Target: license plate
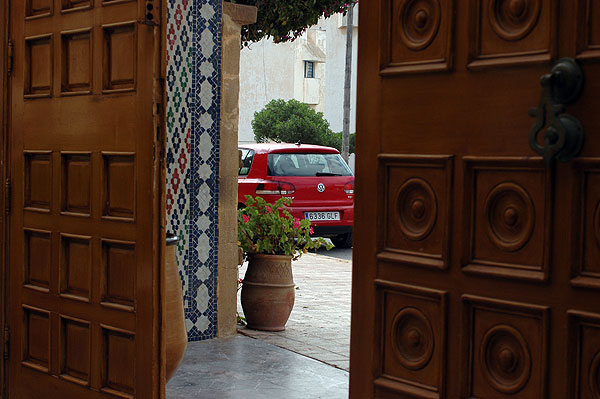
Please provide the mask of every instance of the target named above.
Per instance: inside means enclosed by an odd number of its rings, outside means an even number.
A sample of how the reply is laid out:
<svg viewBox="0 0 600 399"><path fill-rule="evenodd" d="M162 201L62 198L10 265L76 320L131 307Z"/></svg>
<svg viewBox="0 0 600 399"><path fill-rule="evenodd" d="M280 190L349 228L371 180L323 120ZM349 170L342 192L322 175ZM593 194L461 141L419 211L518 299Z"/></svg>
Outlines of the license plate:
<svg viewBox="0 0 600 399"><path fill-rule="evenodd" d="M305 212L305 219L312 221L333 221L340 220L340 212L335 212L331 211L333 212Z"/></svg>

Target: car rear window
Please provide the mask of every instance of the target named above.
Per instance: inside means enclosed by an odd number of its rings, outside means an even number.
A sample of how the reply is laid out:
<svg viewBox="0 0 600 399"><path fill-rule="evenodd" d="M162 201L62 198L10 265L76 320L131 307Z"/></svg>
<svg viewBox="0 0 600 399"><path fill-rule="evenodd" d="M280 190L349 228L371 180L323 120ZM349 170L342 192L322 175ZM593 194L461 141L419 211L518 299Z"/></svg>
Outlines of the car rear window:
<svg viewBox="0 0 600 399"><path fill-rule="evenodd" d="M241 176L247 176L249 173L251 167L255 152L254 150L253 150L241 148L239 149L242 153L241 158L242 164L240 168L239 167L238 175Z"/></svg>
<svg viewBox="0 0 600 399"><path fill-rule="evenodd" d="M339 154L325 153L275 153L268 155L268 175L273 176L352 176L352 172Z"/></svg>

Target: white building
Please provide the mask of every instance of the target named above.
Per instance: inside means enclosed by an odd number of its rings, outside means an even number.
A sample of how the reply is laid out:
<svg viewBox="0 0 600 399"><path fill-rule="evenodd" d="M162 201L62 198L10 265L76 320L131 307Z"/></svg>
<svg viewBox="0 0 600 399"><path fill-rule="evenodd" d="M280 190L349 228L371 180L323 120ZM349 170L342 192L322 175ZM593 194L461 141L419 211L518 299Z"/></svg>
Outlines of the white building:
<svg viewBox="0 0 600 399"><path fill-rule="evenodd" d="M276 44L271 39L265 39L242 50L240 64L239 143L246 143L255 141L251 125L255 112L260 111L271 100L280 98L286 100L294 99L307 103L319 112L323 112L333 131L340 132L343 128L344 75L346 48L346 17L337 14L329 18L320 20L318 24L308 29L306 33L293 42ZM355 132L356 78L358 23L358 6L354 11L353 53L350 132Z"/></svg>

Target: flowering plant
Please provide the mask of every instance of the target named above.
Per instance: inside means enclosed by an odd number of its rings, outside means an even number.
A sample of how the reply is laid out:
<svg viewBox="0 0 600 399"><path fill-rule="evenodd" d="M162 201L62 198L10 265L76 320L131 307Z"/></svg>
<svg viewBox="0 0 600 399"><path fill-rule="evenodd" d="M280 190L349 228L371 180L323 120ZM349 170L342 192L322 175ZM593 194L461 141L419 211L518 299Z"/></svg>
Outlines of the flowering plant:
<svg viewBox="0 0 600 399"><path fill-rule="evenodd" d="M324 245L330 250L333 246L321 238L314 239L309 236L314 233L310 221L294 218L286 208L291 205L292 200L285 197L280 198L273 204L266 202L263 198L246 195L246 207L238 210L238 243L246 255L259 254L288 255L295 261L310 249L317 249Z"/></svg>

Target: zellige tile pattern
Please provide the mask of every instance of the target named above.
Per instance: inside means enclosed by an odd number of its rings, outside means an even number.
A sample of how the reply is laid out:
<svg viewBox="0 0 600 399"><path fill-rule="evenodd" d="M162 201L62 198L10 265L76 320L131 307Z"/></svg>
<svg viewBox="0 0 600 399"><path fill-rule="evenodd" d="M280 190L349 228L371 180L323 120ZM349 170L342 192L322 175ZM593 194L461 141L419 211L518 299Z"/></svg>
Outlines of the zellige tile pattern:
<svg viewBox="0 0 600 399"><path fill-rule="evenodd" d="M216 337L217 303L216 293L217 283L217 257L219 135L221 74L221 22L222 6L219 0L168 0L167 55L168 59L167 74L167 219L168 231L177 234L180 238L178 249L178 261L185 299L185 311L189 341L194 341Z"/></svg>

